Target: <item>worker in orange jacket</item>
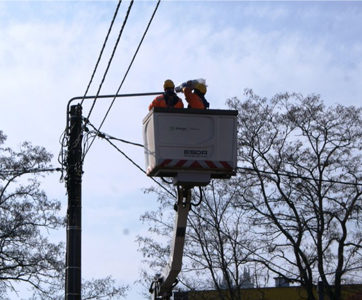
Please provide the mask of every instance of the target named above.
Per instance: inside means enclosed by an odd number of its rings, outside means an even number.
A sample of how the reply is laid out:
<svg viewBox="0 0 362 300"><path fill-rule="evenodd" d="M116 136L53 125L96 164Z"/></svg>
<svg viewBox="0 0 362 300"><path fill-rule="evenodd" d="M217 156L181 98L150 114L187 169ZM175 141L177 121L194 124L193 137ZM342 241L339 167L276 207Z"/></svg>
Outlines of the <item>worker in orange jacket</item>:
<svg viewBox="0 0 362 300"><path fill-rule="evenodd" d="M168 79L164 82L163 88L164 86L164 93L159 96L156 97L149 106L149 110L150 110L154 107L164 107L183 108L184 106L182 100L176 95L175 90L175 86L172 80Z"/></svg>
<svg viewBox="0 0 362 300"><path fill-rule="evenodd" d="M182 92L184 93L186 100L188 103L188 108L203 109L207 109L209 106L209 104L205 98L205 96L207 89L205 84L203 83L198 82L194 83L193 81L188 81L184 87L182 88Z"/></svg>

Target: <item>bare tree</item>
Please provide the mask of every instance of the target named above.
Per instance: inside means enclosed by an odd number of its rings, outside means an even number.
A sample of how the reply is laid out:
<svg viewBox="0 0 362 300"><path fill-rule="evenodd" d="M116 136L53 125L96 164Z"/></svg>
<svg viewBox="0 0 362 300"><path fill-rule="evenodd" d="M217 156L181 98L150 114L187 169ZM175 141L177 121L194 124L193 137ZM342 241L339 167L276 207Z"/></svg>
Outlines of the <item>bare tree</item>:
<svg viewBox="0 0 362 300"><path fill-rule="evenodd" d="M241 289L245 284L242 274L245 265L249 260L249 256L251 252L248 248L251 243L243 219L243 211L235 209L233 203L237 187L228 185L226 180L213 181L202 193L194 188L193 205L189 215L187 228L182 271L178 280L189 290L202 290L209 289L218 291L218 299L240 299ZM142 220L150 225L148 237L138 237L140 249L144 256L146 265L151 268L151 272L145 272L143 276L150 280L155 273L160 272L167 262L170 249L170 241L173 231L172 227L175 213L172 208L175 200L164 190L151 188L147 192L156 192L160 206L156 211L144 213ZM253 273L261 271L254 268L255 264L250 264Z"/></svg>
<svg viewBox="0 0 362 300"><path fill-rule="evenodd" d="M50 164L52 156L44 147L33 146L27 142L23 143L18 151L3 146L7 137L0 130L0 296L3 300L10 291L16 292L16 283L22 282L34 288L35 294L34 299L64 299L64 246L62 242L51 242L49 238L51 233L60 228L64 228L64 217L59 214L61 207L59 200L49 199L45 192L41 190L39 178L42 174L54 170ZM111 277L88 281L84 283L83 295L88 299L117 299L125 294L126 288L122 286L117 286Z"/></svg>
<svg viewBox="0 0 362 300"><path fill-rule="evenodd" d="M238 182L238 205L241 210L248 211L248 218L256 243L260 245L256 253L255 260L277 274L301 283L307 290L309 300L315 299L312 290L317 281L322 281L330 299L341 300L341 282L350 280L356 272L362 270L361 249L361 196L362 192L361 177L362 122L360 108L340 106L325 107L319 96L304 97L298 94L278 94L269 101L254 94L250 89L245 92L246 100L242 101L235 98L228 101L229 108L238 110L239 175Z"/></svg>
<svg viewBox="0 0 362 300"><path fill-rule="evenodd" d="M190 289L216 288L221 299L237 299L241 284L238 280L241 265L253 261L258 272L263 269L266 279L271 273L299 283L306 288L309 300L314 300L313 291L318 281L322 282L330 299L341 300L341 283L352 282L354 276L362 272L361 240L361 170L362 128L360 108L341 106L325 107L319 96L304 97L298 94L278 94L270 100L259 97L247 89L245 102L235 98L228 100L229 108L239 110L238 121L238 176L229 182L215 181L205 189L205 197L198 207L194 208L189 216L185 257L181 281ZM151 188L157 195L161 205L157 211L145 213L142 219L149 222L152 235L138 238L146 261L153 271L160 271L167 261L169 237L172 232L172 214L169 208L172 204L169 194ZM226 285L228 293L220 292Z"/></svg>
<svg viewBox="0 0 362 300"><path fill-rule="evenodd" d="M43 233L43 229L56 229L61 227L65 221L56 214L60 209L60 203L56 200L48 199L45 193L41 190L38 179L39 175L36 171L50 168L51 155L42 147L35 147L28 143L23 143L18 153L9 148L0 147L0 248L0 285L4 288L1 290L13 289L13 282L18 281L25 282L41 290L42 285L57 277L60 271L61 261L59 255L62 248L62 244L51 243ZM0 130L0 146L5 142L6 137ZM30 169L36 172L29 174Z"/></svg>
<svg viewBox="0 0 362 300"><path fill-rule="evenodd" d="M129 286L121 285L117 284L116 280L111 277L112 276L108 276L100 279L82 280L82 299L85 300L98 299L121 299L125 296ZM61 272L59 278L46 286L46 292L40 292L36 289L31 299L32 300L64 300L65 281L64 272Z"/></svg>

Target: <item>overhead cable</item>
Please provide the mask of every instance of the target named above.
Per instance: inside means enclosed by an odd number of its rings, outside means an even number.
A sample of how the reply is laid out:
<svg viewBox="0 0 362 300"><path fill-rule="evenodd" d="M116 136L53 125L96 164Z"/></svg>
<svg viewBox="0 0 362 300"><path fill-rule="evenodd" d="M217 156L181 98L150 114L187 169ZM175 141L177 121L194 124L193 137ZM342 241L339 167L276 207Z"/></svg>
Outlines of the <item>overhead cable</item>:
<svg viewBox="0 0 362 300"><path fill-rule="evenodd" d="M109 28L105 38L104 42L93 71L91 77L84 94L83 96L80 104L82 105L84 101L87 96L89 89L92 83L100 62L105 48L109 37L111 32L119 10L122 0L119 0L114 14ZM69 132L68 127L69 126L68 122L67 122L65 130L62 134L60 139L61 149L58 158L58 162L64 167L65 163L64 162L65 153L64 155L64 149L67 145L68 141L67 136Z"/></svg>
<svg viewBox="0 0 362 300"><path fill-rule="evenodd" d="M126 72L115 94L117 95L122 87L125 81L136 57L142 44L147 33L153 20L158 8L161 1L162 0L158 0L158 1L151 17L146 28L137 48L130 63ZM99 126L97 131L100 131L115 101L116 97L114 97L102 121L100 125ZM85 151L83 159L86 155L94 142L95 138L93 138L93 139L89 146ZM87 120L89 117L88 115Z"/></svg>
<svg viewBox="0 0 362 300"><path fill-rule="evenodd" d="M94 108L98 95L99 95L106 77L108 73L110 66L112 62L119 43L121 37L126 24L127 23L130 12L133 5L134 0L131 0L125 17L121 28L119 33L115 44L110 58L107 65L106 69L103 76L94 100L91 107L87 117L88 120Z"/></svg>
<svg viewBox="0 0 362 300"><path fill-rule="evenodd" d="M16 169L10 170L12 169L4 170L0 171L0 176L4 175L7 176L17 176L25 174L33 173L50 172L61 172L62 170L62 168L39 168L25 169L18 168L20 169Z"/></svg>
<svg viewBox="0 0 362 300"><path fill-rule="evenodd" d="M101 132L92 124L88 121L85 121L87 125L91 126L95 131L96 132L94 132L96 136L107 138L111 140L116 140L125 143L129 144L143 148L144 148L144 144L143 146L142 144L133 142L118 138L112 136L106 133L102 132Z"/></svg>
<svg viewBox="0 0 362 300"><path fill-rule="evenodd" d="M126 140L113 137L105 133L97 131L92 131L88 133L93 135L91 136L97 137L97 136L104 139L105 140L111 145L137 168L142 172L147 175L147 173L133 160L123 151L116 146L111 140L115 140L130 144L144 148L144 146L138 143L131 142ZM166 188L160 183L153 178L151 177L149 178L152 180L164 190L175 198L176 198L176 195L174 194ZM93 124L92 124L88 122L87 124L91 126L92 128L96 129Z"/></svg>
<svg viewBox="0 0 362 300"><path fill-rule="evenodd" d="M277 173L270 171L260 170L256 170L252 168L242 167L237 167L237 170L242 170L246 172L261 173L259 174L268 175L273 175L286 177L305 180L312 181L319 180L323 182L335 184L351 185L360 186L362 185L362 183L340 181L328 179L317 179L300 175L295 173L289 172L284 171L283 173ZM86 123L91 126L95 131L91 132L94 139L96 136L107 139L114 140L140 147L144 148L144 145L119 138L114 137L106 133L98 131L95 126L89 122Z"/></svg>
<svg viewBox="0 0 362 300"><path fill-rule="evenodd" d="M93 71L89 82L85 92L82 100L80 104L82 105L86 96L87 96L89 89L92 83L99 64L103 54L105 48L109 37L113 27L115 19L116 19L122 0L119 0L115 11L110 25L104 41L103 44L102 48L99 55L95 66Z"/></svg>
<svg viewBox="0 0 362 300"><path fill-rule="evenodd" d="M88 134L90 134L95 137L99 137L105 140L112 146L128 160L138 169L142 172L147 175L147 173L133 160L123 151L112 142L111 139L119 141L138 146L140 146L144 149L144 146L140 144L131 142L126 140L112 137L109 135L105 133L97 131L89 131ZM151 177L149 178L152 180L164 190L175 198L177 197L177 196L166 188L160 183L153 178ZM89 125L93 128L95 128L94 125L88 122L87 125Z"/></svg>
<svg viewBox="0 0 362 300"><path fill-rule="evenodd" d="M354 182L348 182L335 180L327 179L313 178L294 173L285 171L280 173L278 173L270 171L260 170L256 170L252 168L242 167L237 167L238 170L241 170L249 172L259 173L267 175L271 175L287 177L298 179L300 179L310 181L318 181L330 183L334 184L353 185L358 186L362 186L362 183Z"/></svg>
<svg viewBox="0 0 362 300"><path fill-rule="evenodd" d="M133 160L124 152L120 149L110 140L106 138L103 138L111 145L120 153L128 160L137 168L142 172L145 174L147 173ZM175 194L170 191L160 183L153 178L151 177L149 178L152 180L164 190L172 196L172 197L177 198Z"/></svg>

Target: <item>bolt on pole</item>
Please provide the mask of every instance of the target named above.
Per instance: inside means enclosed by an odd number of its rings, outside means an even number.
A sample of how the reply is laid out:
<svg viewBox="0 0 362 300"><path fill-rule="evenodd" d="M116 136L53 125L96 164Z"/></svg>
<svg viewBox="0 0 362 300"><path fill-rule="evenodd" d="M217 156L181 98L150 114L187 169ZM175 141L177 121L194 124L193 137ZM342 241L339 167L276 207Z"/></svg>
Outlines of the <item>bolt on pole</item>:
<svg viewBox="0 0 362 300"><path fill-rule="evenodd" d="M82 139L83 135L82 122L82 107L80 104L71 106L69 114L70 119L68 151L67 162L67 189L68 199L67 222L66 256L65 300L81 300L81 194L82 172Z"/></svg>

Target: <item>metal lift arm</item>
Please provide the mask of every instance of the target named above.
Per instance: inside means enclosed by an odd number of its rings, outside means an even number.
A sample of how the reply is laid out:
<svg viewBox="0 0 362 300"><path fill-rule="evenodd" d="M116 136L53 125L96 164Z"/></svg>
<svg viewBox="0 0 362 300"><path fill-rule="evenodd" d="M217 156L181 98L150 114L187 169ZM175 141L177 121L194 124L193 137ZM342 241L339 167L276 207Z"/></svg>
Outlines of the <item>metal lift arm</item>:
<svg viewBox="0 0 362 300"><path fill-rule="evenodd" d="M188 214L190 209L191 201L191 188L178 187L178 197L177 202L175 205L176 214L174 227L173 240L169 261L161 274L157 274L151 286L150 291L153 295L152 300L167 300L171 298L173 288L177 283L177 276L181 270L183 253Z"/></svg>

